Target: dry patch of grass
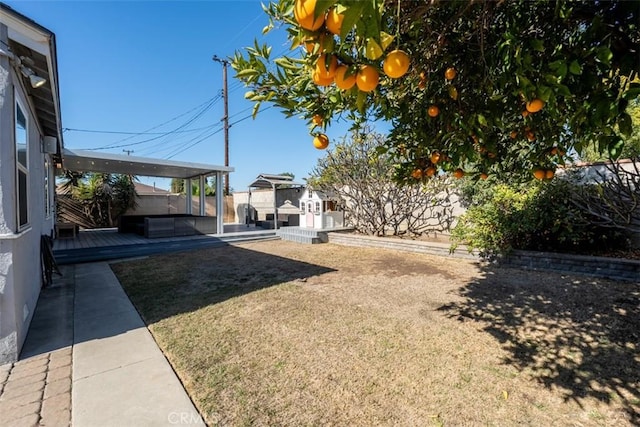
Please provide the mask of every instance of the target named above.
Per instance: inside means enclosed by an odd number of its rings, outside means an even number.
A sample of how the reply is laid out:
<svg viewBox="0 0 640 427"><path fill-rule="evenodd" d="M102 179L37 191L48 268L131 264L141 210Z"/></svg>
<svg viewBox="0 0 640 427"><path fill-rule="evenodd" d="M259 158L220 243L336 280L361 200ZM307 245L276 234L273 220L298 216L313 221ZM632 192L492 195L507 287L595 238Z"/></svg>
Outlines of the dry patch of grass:
<svg viewBox="0 0 640 427"><path fill-rule="evenodd" d="M532 425L621 426L640 423L640 357L638 353L640 322L640 286L552 274L479 266L467 261L375 249L269 241L158 256L112 266L204 417L213 425Z"/></svg>

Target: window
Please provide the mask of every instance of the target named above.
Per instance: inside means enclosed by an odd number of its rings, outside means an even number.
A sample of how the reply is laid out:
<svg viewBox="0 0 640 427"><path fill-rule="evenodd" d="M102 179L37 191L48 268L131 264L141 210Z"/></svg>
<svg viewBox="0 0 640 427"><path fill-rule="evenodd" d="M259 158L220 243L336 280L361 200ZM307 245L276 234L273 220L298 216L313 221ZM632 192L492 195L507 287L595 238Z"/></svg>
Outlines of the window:
<svg viewBox="0 0 640 427"><path fill-rule="evenodd" d="M45 214L46 218L49 218L51 214L50 185L50 178L49 161L45 157L44 166L44 199L45 207L44 205Z"/></svg>
<svg viewBox="0 0 640 427"><path fill-rule="evenodd" d="M321 209L320 208L320 203L321 202L317 201L315 203L315 212L320 213Z"/></svg>
<svg viewBox="0 0 640 427"><path fill-rule="evenodd" d="M16 101L15 128L16 161L17 177L17 197L18 229L20 229L27 224L29 219L28 210L28 177L29 173L28 164L28 137L27 120L23 109L18 101Z"/></svg>

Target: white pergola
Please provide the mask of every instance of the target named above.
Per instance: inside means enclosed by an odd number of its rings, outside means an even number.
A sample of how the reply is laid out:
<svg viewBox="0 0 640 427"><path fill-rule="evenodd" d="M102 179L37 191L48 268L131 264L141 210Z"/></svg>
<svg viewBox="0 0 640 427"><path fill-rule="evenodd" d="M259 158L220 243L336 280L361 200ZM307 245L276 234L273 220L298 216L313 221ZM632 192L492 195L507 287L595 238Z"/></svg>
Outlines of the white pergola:
<svg viewBox="0 0 640 427"><path fill-rule="evenodd" d="M192 214L191 181L197 178L201 189L205 188L205 180L207 176L216 176L216 197L217 229L221 234L224 230L223 176L234 171L232 167L142 157L82 150L64 148L62 152L63 167L69 170L87 172L110 173L169 178L185 179L187 199L186 212ZM206 207L205 192L200 190L200 200L199 215L206 216Z"/></svg>

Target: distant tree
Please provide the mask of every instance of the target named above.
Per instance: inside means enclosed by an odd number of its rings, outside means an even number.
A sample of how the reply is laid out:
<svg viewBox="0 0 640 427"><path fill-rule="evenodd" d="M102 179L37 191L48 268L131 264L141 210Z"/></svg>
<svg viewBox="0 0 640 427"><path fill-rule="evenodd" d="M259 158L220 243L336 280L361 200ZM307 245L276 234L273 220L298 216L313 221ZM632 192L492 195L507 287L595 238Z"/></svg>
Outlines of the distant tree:
<svg viewBox="0 0 640 427"><path fill-rule="evenodd" d="M366 127L362 133L354 132L332 148L325 157L321 158L312 172L308 182L315 189L335 194L341 199L341 206L345 211L348 222L360 232L373 235L420 235L432 232L448 230L453 218L449 178L442 175L424 182L402 185L397 184L394 180L394 163L389 155L378 150L385 142L385 138Z"/></svg>
<svg viewBox="0 0 640 427"><path fill-rule="evenodd" d="M184 180L179 178L172 178L171 181L170 187L170 191L173 193L184 194L185 190L184 184Z"/></svg>
<svg viewBox="0 0 640 427"><path fill-rule="evenodd" d="M99 227L113 227L115 223L114 218L119 216L131 208L135 208L137 195L134 184L136 177L132 175L124 175L105 173L87 173L85 177L73 191L72 196L81 202L84 206L85 212L92 220L95 225Z"/></svg>
<svg viewBox="0 0 640 427"><path fill-rule="evenodd" d="M185 180L177 178L173 178L171 181L170 188L172 193L186 194ZM209 178L205 180L205 196L215 196L215 178ZM200 196L200 188L199 181L193 179L191 185L191 190L192 196Z"/></svg>
<svg viewBox="0 0 640 427"><path fill-rule="evenodd" d="M623 135L621 136L624 143L620 156L623 159L636 158L640 157L640 98L637 98L631 102L627 108L627 112L631 119L632 127L633 131L627 136ZM580 159L587 162L605 161L612 159L608 152L602 150L607 147L587 145L580 154Z"/></svg>

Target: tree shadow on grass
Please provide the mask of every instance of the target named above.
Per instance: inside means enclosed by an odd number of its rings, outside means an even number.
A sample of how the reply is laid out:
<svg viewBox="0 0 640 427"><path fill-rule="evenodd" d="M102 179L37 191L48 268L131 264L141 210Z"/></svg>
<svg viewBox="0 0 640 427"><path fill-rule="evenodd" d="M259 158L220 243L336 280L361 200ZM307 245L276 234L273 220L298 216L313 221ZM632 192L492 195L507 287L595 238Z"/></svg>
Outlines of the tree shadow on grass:
<svg viewBox="0 0 640 427"><path fill-rule="evenodd" d="M335 271L327 267L251 250L236 246L227 245L222 247L195 250L155 256L144 259L112 264L112 268L126 292L148 325L178 314L191 312L208 305L215 304L252 292L291 281L306 281L307 278Z"/></svg>
<svg viewBox="0 0 640 427"><path fill-rule="evenodd" d="M581 405L581 398L592 397L607 403L617 402L624 409L626 418L634 425L640 425L640 282L619 282L577 276L567 277L559 274L535 273L487 265L481 278L468 284L458 291L465 301L442 306L440 310L462 322L469 321L478 322L484 330L498 339L509 354L502 362L515 366L546 387L561 390L566 400L573 399Z"/></svg>

